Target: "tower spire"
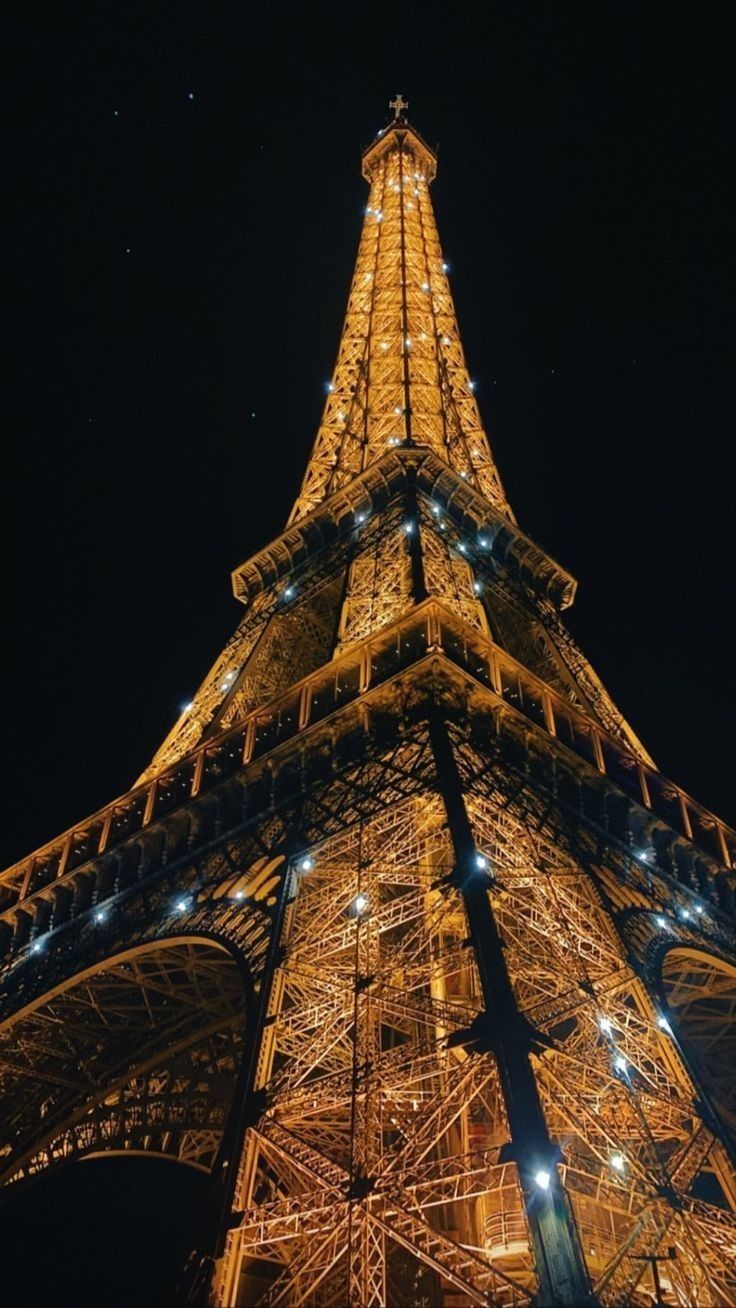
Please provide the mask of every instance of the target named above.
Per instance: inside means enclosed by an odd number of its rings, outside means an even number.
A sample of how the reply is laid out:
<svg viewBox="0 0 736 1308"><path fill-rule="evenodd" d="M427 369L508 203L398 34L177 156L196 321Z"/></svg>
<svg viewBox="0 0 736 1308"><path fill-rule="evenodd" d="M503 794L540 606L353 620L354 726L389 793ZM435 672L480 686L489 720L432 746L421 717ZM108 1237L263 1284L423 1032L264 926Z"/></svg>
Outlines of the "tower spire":
<svg viewBox="0 0 736 1308"><path fill-rule="evenodd" d="M404 115L409 103L399 94L389 102L395 116L362 154L362 173L370 188L338 355L311 456L290 521L295 522L397 445L426 446L513 521L484 429L464 355L448 278L449 268L441 247L428 187L436 174L437 157Z"/></svg>

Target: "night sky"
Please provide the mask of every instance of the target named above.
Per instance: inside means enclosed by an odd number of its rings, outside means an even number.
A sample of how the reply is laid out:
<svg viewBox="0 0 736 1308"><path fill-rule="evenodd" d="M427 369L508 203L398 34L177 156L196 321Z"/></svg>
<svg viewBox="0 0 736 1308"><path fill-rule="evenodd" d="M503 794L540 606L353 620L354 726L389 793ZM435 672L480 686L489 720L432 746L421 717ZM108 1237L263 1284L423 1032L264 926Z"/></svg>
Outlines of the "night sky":
<svg viewBox="0 0 736 1308"><path fill-rule="evenodd" d="M365 202L359 152L389 116L387 101L399 90L410 101L409 118L440 154L434 202L471 373L502 477L521 526L580 580L569 627L664 772L733 824L736 820L731 763L736 711L731 630L734 503L728 467L734 439L734 347L732 7L626 3L340 7L187 3L28 3L5 7L6 284L4 491L5 783L1 862L19 857L127 788L151 757L239 619L229 571L282 529L301 480L334 361Z"/></svg>
<svg viewBox="0 0 736 1308"><path fill-rule="evenodd" d="M398 89L410 100L409 117L440 154L434 201L470 368L503 479L521 525L580 580L570 628L664 772L727 819L736 820L730 761L736 714L730 622L734 561L733 492L726 466L734 439L732 131L736 118L730 92L728 5L678 16L673 5L490 6L487 32L445 10L392 7L349 27L346 9L299 21L291 7L193 4L25 3L6 10L5 37L11 58L5 119L13 225L6 243L6 528L4 736L12 762L6 773L2 861L20 856L130 786L167 732L241 615L230 593L229 571L282 529L302 477L334 361L366 197L358 153L390 115L386 102Z"/></svg>

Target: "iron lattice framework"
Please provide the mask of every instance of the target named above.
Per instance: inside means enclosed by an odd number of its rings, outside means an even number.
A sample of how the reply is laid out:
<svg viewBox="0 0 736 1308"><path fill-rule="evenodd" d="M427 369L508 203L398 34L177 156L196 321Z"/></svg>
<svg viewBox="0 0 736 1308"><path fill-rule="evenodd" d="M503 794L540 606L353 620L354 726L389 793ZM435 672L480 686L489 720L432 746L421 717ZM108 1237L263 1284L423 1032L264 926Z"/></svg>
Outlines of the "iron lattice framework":
<svg viewBox="0 0 736 1308"><path fill-rule="evenodd" d="M574 599L575 581L518 529L501 487L468 378L429 195L436 157L406 120L400 96L393 120L362 157L369 198L336 369L303 485L284 534L233 574L246 615L196 695L134 788L0 877L0 1075L2 1082L0 1182L9 1196L60 1164L102 1152L141 1151L171 1157L208 1173L210 1199L180 1292L191 1301L225 1305L696 1304L736 1304L736 1108L732 1077L736 1007L734 932L736 834L659 773L568 633L559 614Z"/></svg>

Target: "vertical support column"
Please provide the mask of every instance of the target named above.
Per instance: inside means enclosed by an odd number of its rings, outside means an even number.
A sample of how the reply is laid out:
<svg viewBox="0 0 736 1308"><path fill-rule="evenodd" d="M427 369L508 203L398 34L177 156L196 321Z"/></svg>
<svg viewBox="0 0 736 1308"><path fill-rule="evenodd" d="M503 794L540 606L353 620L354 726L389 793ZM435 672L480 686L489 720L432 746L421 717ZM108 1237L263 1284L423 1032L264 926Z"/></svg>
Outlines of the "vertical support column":
<svg viewBox="0 0 736 1308"><path fill-rule="evenodd" d="M412 486L407 492L406 499L407 519L412 525L412 529L409 535L409 549L411 565L411 576L412 598L415 605L424 601L428 596L424 567L421 537L419 507L415 490Z"/></svg>
<svg viewBox="0 0 736 1308"><path fill-rule="evenodd" d="M498 652L494 645L490 652L489 664L492 688L499 697L503 697L503 685Z"/></svg>
<svg viewBox="0 0 736 1308"><path fill-rule="evenodd" d="M56 872L56 879L61 878L65 874L72 848L73 835L71 833L65 838L60 860Z"/></svg>
<svg viewBox="0 0 736 1308"><path fill-rule="evenodd" d="M363 646L360 652L359 693L363 693L370 687L372 670L371 649L370 643Z"/></svg>
<svg viewBox="0 0 736 1308"><path fill-rule="evenodd" d="M689 841L693 841L693 832L688 807L684 796L682 792L678 790L678 802L680 813L683 832Z"/></svg>
<svg viewBox="0 0 736 1308"><path fill-rule="evenodd" d="M731 867L731 860L730 855L725 838L724 830L720 822L715 823L721 860L725 867Z"/></svg>
<svg viewBox="0 0 736 1308"><path fill-rule="evenodd" d="M465 804L461 779L444 719L436 713L430 721L430 737L440 789L445 806L456 863L454 879L464 904L481 984L492 1049L496 1059L511 1137L510 1154L518 1167L539 1281L538 1304L581 1306L595 1303L575 1223L556 1168L557 1150L550 1138L530 1058L535 1034L517 1006L488 892L487 874L477 867L477 851ZM550 1181L547 1189L535 1185L535 1175L546 1171Z"/></svg>
<svg viewBox="0 0 736 1308"><path fill-rule="evenodd" d="M146 826L151 822L153 815L158 785L158 779L154 778L150 784L147 792L142 825Z"/></svg>
<svg viewBox="0 0 736 1308"><path fill-rule="evenodd" d="M404 192L404 138L399 134L399 193L400 239L401 303L401 340L402 374L405 440L407 445L413 445L412 420L411 373L409 357L410 346L409 341L409 325L407 295L407 281Z"/></svg>
<svg viewBox="0 0 736 1308"><path fill-rule="evenodd" d="M106 811L100 836L98 846L98 854L104 853L108 845L112 824L114 810L111 804Z"/></svg>
<svg viewBox="0 0 736 1308"><path fill-rule="evenodd" d="M356 911L354 915L355 939L354 949L353 1056L351 1095L351 1117L348 1202L348 1277L346 1301L350 1308L382 1308L386 1303L386 1261L385 1236L369 1218L370 1198L380 1166L383 1144L383 1129L380 1103L381 1089L376 1070L381 1054L381 1012L373 992L374 978L380 970L380 934L369 915ZM359 839L356 891L370 904L378 903L379 891L373 866L364 860L362 833Z"/></svg>
<svg viewBox="0 0 736 1308"><path fill-rule="evenodd" d="M651 809L651 800L648 783L645 771L641 763L637 763L637 774L643 803L646 808Z"/></svg>
<svg viewBox="0 0 736 1308"><path fill-rule="evenodd" d="M196 797L200 792L202 780L205 758L205 750L201 748L196 756L190 794L192 798Z"/></svg>
<svg viewBox="0 0 736 1308"><path fill-rule="evenodd" d="M200 1247L191 1253L179 1286L178 1303L204 1305L210 1302L210 1292L219 1261L226 1255L233 1202L248 1129L260 1118L262 1109L256 1083L274 988L278 983L286 915L294 894L294 872L291 861L294 832L286 843L284 869L273 914L270 940L259 989L250 995L255 1010L247 1029L245 1050L231 1109L210 1179L211 1188ZM234 1304L237 1290L237 1261L234 1269L226 1269L226 1277Z"/></svg>
<svg viewBox="0 0 736 1308"><path fill-rule="evenodd" d="M542 699L544 718L546 728L550 735L555 737L557 733L552 700L547 690L542 690Z"/></svg>
<svg viewBox="0 0 736 1308"><path fill-rule="evenodd" d="M313 686L311 680L303 685L300 693L299 704L298 731L302 731L307 726L309 721L311 708L311 698ZM248 756L252 756L252 745Z"/></svg>
<svg viewBox="0 0 736 1308"><path fill-rule="evenodd" d="M427 647L428 651L437 650L441 650L443 637L441 619L438 611L434 606L428 611L427 618Z"/></svg>

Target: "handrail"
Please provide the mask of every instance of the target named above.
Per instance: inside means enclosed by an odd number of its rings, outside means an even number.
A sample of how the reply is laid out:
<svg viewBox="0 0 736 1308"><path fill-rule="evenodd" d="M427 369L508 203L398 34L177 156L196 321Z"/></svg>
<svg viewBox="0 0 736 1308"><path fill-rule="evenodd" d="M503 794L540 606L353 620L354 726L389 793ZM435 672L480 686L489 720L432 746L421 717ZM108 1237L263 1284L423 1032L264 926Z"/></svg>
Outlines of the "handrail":
<svg viewBox="0 0 736 1308"><path fill-rule="evenodd" d="M736 864L736 833L656 770L642 763L628 747L567 701L488 637L474 630L439 601L429 598L398 620L299 681L277 699L254 710L221 735L204 742L154 778L130 790L0 873L0 916L126 838L146 828L206 790L208 786L297 735L424 657L430 649L439 649L503 701L588 762L644 808L649 810L727 869ZM14 897L3 906L3 892Z"/></svg>

